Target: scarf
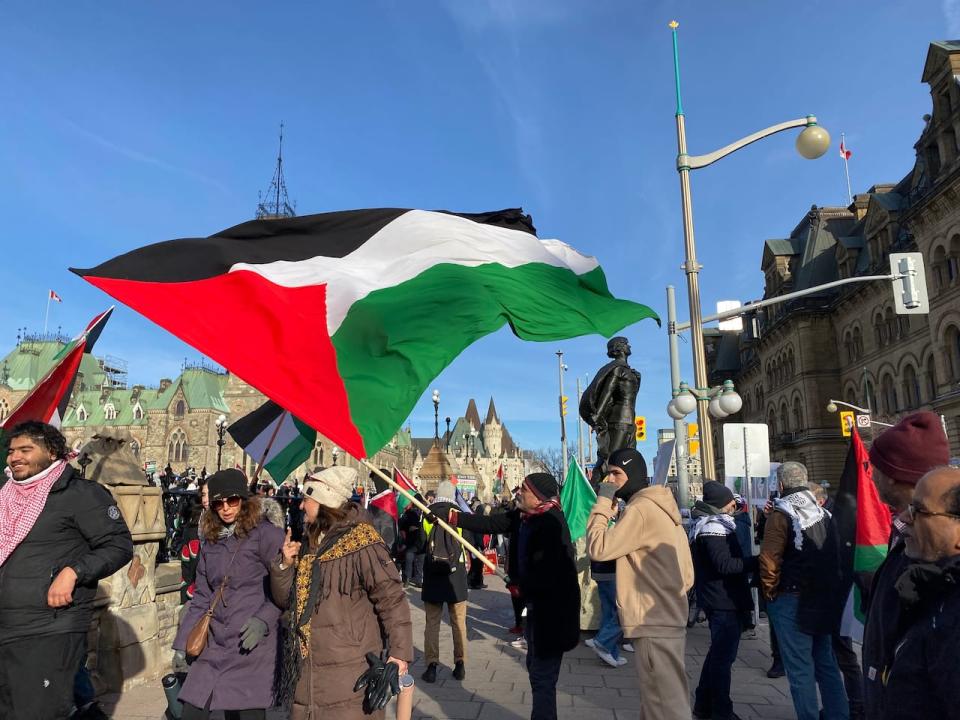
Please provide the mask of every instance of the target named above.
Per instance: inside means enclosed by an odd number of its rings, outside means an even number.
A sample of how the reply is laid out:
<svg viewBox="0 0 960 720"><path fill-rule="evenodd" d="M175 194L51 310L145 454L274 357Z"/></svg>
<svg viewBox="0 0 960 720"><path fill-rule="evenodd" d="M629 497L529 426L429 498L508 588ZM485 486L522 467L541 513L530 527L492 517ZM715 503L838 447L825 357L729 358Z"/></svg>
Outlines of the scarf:
<svg viewBox="0 0 960 720"><path fill-rule="evenodd" d="M220 530L218 534L218 538L222 540L230 537L235 534L236 526L236 522L224 526Z"/></svg>
<svg viewBox="0 0 960 720"><path fill-rule="evenodd" d="M545 513L554 508L562 512L562 508L560 500L558 497L552 497L539 503L536 507L530 510L522 512L522 520L526 520L532 517L544 514Z"/></svg>
<svg viewBox="0 0 960 720"><path fill-rule="evenodd" d="M803 541L803 531L807 530L822 521L831 517L830 513L818 505L812 493L808 490L799 490L774 499L774 507L788 516L791 520L794 532L794 545L797 550L801 550Z"/></svg>
<svg viewBox="0 0 960 720"><path fill-rule="evenodd" d="M735 531L735 521L733 517L727 514L719 513L703 516L699 518L691 529L689 535L689 539L691 543L701 536L726 537Z"/></svg>
<svg viewBox="0 0 960 720"><path fill-rule="evenodd" d="M69 464L64 460L57 460L41 472L23 481L15 481L9 468L4 468L8 480L0 490L0 567L30 532L44 508L50 490Z"/></svg>
<svg viewBox="0 0 960 720"><path fill-rule="evenodd" d="M938 562L918 562L910 564L895 582L895 588L904 606L908 609L912 608L928 597L942 599L951 588L955 587L960 577L960 558L952 557Z"/></svg>
<svg viewBox="0 0 960 720"><path fill-rule="evenodd" d="M365 522L354 522L329 531L323 536L315 552L302 555L298 561L291 589L289 608L289 626L285 628L280 652L281 660L277 668L277 687L276 700L279 705L287 706L292 699L302 671L303 664L309 655L311 640L311 620L319 605L327 599L333 591L334 582L340 594L350 596L363 579L345 567L335 576L331 570L324 572L321 565L355 553L364 548L378 543L383 544L383 539L372 525ZM356 569L358 574L364 574L359 564Z"/></svg>

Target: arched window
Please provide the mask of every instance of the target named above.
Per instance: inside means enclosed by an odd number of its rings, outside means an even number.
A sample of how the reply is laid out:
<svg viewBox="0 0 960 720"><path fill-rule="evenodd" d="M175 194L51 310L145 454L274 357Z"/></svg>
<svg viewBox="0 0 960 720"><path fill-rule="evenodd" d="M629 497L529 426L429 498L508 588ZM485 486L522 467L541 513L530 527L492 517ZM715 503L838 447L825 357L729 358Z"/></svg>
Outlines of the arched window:
<svg viewBox="0 0 960 720"><path fill-rule="evenodd" d="M785 401L780 405L780 414L781 420L782 432L787 433L791 431L790 419L787 405Z"/></svg>
<svg viewBox="0 0 960 720"><path fill-rule="evenodd" d="M776 437L777 433L777 425L776 416L774 410L771 408L768 413L768 420L767 418L768 429L772 440Z"/></svg>
<svg viewBox="0 0 960 720"><path fill-rule="evenodd" d="M81 404L76 411L76 418L78 422L83 422L87 420L88 415L84 407Z"/></svg>
<svg viewBox="0 0 960 720"><path fill-rule="evenodd" d="M873 381L867 380L864 383L865 401L868 407L875 410L879 408L878 407Z"/></svg>
<svg viewBox="0 0 960 720"><path fill-rule="evenodd" d="M858 400L856 391L853 386L848 386L845 396L845 401L849 404L857 405Z"/></svg>
<svg viewBox="0 0 960 720"><path fill-rule="evenodd" d="M8 403L6 399L0 399L0 421L5 420L9 414L10 410Z"/></svg>
<svg viewBox="0 0 960 720"><path fill-rule="evenodd" d="M860 358L863 354L863 342L862 333L860 327L855 327L853 333L854 358Z"/></svg>
<svg viewBox="0 0 960 720"><path fill-rule="evenodd" d="M884 323L886 331L886 335L888 342L893 343L896 339L898 335L895 314L891 308L887 308L884 317Z"/></svg>
<svg viewBox="0 0 960 720"><path fill-rule="evenodd" d="M902 338L906 337L910 331L910 324L909 315L904 314L897 317L899 336Z"/></svg>
<svg viewBox="0 0 960 720"><path fill-rule="evenodd" d="M928 359L926 366L926 385L928 402L931 402L936 398L938 390L938 386L936 374L935 359L932 353Z"/></svg>
<svg viewBox="0 0 960 720"><path fill-rule="evenodd" d="M316 466L324 466L324 450L323 446L319 441L315 445L313 455L313 464Z"/></svg>
<svg viewBox="0 0 960 720"><path fill-rule="evenodd" d="M881 348L885 345L886 341L885 331L882 316L878 313L874 319L874 325L875 341L877 348Z"/></svg>
<svg viewBox="0 0 960 720"><path fill-rule="evenodd" d="M134 454L139 457L140 447L141 449L140 443L136 440L131 441L131 449Z"/></svg>
<svg viewBox="0 0 960 720"><path fill-rule="evenodd" d="M938 291L944 289L948 283L948 273L946 265L946 251L942 246L938 246L935 250L933 255L932 272L935 287Z"/></svg>
<svg viewBox="0 0 960 720"><path fill-rule="evenodd" d="M137 405L134 407L133 416L135 420L139 420L143 419L144 414L142 408L138 402Z"/></svg>
<svg viewBox="0 0 960 720"><path fill-rule="evenodd" d="M184 400L181 399L176 403L174 416L179 418L184 416L186 407Z"/></svg>
<svg viewBox="0 0 960 720"><path fill-rule="evenodd" d="M951 376L953 380L960 380L960 333L956 326L951 325L947 330L945 334L945 347L949 360Z"/></svg>
<svg viewBox="0 0 960 720"><path fill-rule="evenodd" d="M182 429L178 428L171 434L168 444L168 462L186 462L189 456L189 453L186 436Z"/></svg>
<svg viewBox="0 0 960 720"><path fill-rule="evenodd" d="M104 416L105 420L116 420L117 414L116 409L113 403L106 403L104 406Z"/></svg>
<svg viewBox="0 0 960 720"><path fill-rule="evenodd" d="M802 412L801 401L799 397L795 397L793 405L793 424L795 432L800 432L804 429L803 422L803 416Z"/></svg>
<svg viewBox="0 0 960 720"><path fill-rule="evenodd" d="M903 371L903 398L906 409L913 409L919 407L921 402L920 385L915 369L908 364Z"/></svg>
<svg viewBox="0 0 960 720"><path fill-rule="evenodd" d="M888 374L884 376L881 382L881 397L883 412L887 415L895 415L898 409L897 396L894 381L892 376Z"/></svg>
<svg viewBox="0 0 960 720"><path fill-rule="evenodd" d="M856 357L853 341L852 333L848 330L844 335L843 344L847 360L848 363L853 362Z"/></svg>

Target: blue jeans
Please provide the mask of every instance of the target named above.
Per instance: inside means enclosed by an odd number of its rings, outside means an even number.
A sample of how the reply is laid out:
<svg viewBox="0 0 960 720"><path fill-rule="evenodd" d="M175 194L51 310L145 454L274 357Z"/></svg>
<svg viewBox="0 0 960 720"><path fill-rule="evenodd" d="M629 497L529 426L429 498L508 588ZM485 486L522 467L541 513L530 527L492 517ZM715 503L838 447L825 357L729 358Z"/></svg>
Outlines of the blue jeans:
<svg viewBox="0 0 960 720"><path fill-rule="evenodd" d="M768 616L775 629L785 670L798 720L821 720L817 696L817 685L823 702L822 720L849 720L849 708L841 674L833 652L831 635L810 635L800 630L797 624L797 611L799 603L799 595L786 593L767 603Z"/></svg>
<svg viewBox="0 0 960 720"><path fill-rule="evenodd" d="M706 610L711 639L709 649L703 665L695 697L695 708L709 714L715 719L732 717L733 707L730 695L732 665L736 659L742 630L740 618L737 612L732 610Z"/></svg>
<svg viewBox="0 0 960 720"><path fill-rule="evenodd" d="M618 615L616 601L616 580L596 580L601 608L601 622L597 633L594 638L594 642L604 650L612 655L615 659L619 658L623 634Z"/></svg>
<svg viewBox="0 0 960 720"><path fill-rule="evenodd" d="M526 662L532 694L531 720L557 720L557 711L556 688L562 664L563 654L543 655L538 657L536 649L536 640L532 611L528 605L528 613L525 634L528 644Z"/></svg>

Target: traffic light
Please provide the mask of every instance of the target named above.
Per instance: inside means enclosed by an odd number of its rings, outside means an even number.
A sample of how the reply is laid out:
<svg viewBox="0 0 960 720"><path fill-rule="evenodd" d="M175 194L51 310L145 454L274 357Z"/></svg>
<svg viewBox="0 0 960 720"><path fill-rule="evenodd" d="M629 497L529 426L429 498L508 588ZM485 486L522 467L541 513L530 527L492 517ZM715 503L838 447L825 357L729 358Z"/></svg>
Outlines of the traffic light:
<svg viewBox="0 0 960 720"><path fill-rule="evenodd" d="M567 413L567 406L568 396L561 396L560 401L561 399L561 415L566 417Z"/></svg>
<svg viewBox="0 0 960 720"><path fill-rule="evenodd" d="M689 457L697 457L700 449L699 427L698 423L687 423L688 454Z"/></svg>
<svg viewBox="0 0 960 720"><path fill-rule="evenodd" d="M635 437L637 442L642 442L646 440L646 421L644 416L635 416Z"/></svg>

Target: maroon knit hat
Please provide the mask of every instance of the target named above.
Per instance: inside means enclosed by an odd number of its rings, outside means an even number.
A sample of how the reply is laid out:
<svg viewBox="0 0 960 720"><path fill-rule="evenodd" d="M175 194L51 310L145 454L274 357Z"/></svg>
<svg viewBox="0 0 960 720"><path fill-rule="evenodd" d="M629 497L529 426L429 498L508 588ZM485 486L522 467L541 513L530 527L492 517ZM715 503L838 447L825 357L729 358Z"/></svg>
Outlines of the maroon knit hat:
<svg viewBox="0 0 960 720"><path fill-rule="evenodd" d="M894 481L914 485L922 476L935 467L949 464L949 445L939 416L929 411L922 411L907 416L895 425L881 433L873 442L869 452L870 462Z"/></svg>

